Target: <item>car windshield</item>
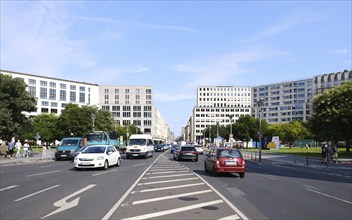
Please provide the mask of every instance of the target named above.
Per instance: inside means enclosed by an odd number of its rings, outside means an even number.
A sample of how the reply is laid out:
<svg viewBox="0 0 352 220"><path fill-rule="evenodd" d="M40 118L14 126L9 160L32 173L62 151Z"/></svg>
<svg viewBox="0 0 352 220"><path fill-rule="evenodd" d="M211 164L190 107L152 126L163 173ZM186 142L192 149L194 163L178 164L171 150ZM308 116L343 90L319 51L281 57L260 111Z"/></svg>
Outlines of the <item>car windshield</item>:
<svg viewBox="0 0 352 220"><path fill-rule="evenodd" d="M103 153L105 152L105 148L107 147L88 147L81 153Z"/></svg>
<svg viewBox="0 0 352 220"><path fill-rule="evenodd" d="M130 145L146 145L146 139L130 139L129 142Z"/></svg>
<svg viewBox="0 0 352 220"><path fill-rule="evenodd" d="M240 152L236 150L231 150L232 149L228 150L219 150L218 155L220 157L238 158L242 157L241 156Z"/></svg>
<svg viewBox="0 0 352 220"><path fill-rule="evenodd" d="M62 143L61 141L60 146L73 146L77 145L78 140L66 139L64 140L62 140Z"/></svg>
<svg viewBox="0 0 352 220"><path fill-rule="evenodd" d="M102 141L103 139L103 134L101 133L91 133L86 136L88 142L89 141Z"/></svg>

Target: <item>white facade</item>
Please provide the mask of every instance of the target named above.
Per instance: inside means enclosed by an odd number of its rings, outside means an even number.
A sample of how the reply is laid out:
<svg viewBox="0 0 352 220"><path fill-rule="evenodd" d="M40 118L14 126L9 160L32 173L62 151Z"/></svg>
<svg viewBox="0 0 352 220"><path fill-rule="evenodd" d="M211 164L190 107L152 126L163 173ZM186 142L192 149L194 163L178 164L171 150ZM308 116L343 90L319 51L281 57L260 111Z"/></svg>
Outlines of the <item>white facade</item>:
<svg viewBox="0 0 352 220"><path fill-rule="evenodd" d="M87 83L36 75L2 70L0 70L1 74L11 75L14 78L21 78L29 86L25 89L37 100L37 111L28 114L34 116L43 113L55 113L59 116L68 103L77 104L81 106L87 105L96 106L100 109L106 110L112 112L114 121L122 126L133 124L140 128L142 132L151 134L155 137L169 141L173 140L170 129L166 122L162 117L160 113L153 104L152 86L120 86L112 85L110 86Z"/></svg>
<svg viewBox="0 0 352 220"><path fill-rule="evenodd" d="M60 115L62 111L68 103L77 104L80 106L89 105L98 105L99 101L99 85L82 82L73 81L55 78L22 73L7 71L0 70L1 75L2 74L10 75L14 78L18 78L23 79L28 86L26 89L32 96L36 98L37 102L37 112L31 112L30 115L37 115L43 113L54 113Z"/></svg>
<svg viewBox="0 0 352 220"><path fill-rule="evenodd" d="M212 125L226 126L236 122L237 119L242 115L252 115L252 92L251 88L247 86L243 87L231 86L209 86L205 87L197 87L197 104L193 111L192 118L189 123L191 127L190 134L190 142L199 142L203 137L203 130ZM232 120L231 121L229 115L233 115Z"/></svg>
<svg viewBox="0 0 352 220"><path fill-rule="evenodd" d="M343 70L345 71L334 73L325 74L314 76L313 91L314 95L318 94L318 93L322 92L326 89L327 89L341 85L343 82L347 81L352 80L352 71L351 71Z"/></svg>

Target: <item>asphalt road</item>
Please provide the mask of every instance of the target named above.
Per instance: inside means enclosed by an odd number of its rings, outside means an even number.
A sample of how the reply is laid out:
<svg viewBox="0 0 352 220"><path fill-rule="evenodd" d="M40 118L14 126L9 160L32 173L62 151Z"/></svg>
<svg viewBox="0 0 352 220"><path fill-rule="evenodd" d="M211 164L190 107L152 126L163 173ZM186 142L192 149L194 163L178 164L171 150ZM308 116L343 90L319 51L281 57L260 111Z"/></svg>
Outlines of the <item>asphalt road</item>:
<svg viewBox="0 0 352 220"><path fill-rule="evenodd" d="M155 153L154 157L146 159L123 159L121 167L112 167L107 170L92 170L74 171L71 161L41 161L33 163L22 163L10 165L1 165L0 174L0 219L134 219L284 219L352 219L352 193L351 174L352 170L348 167L308 167L267 161L260 164L247 161L247 172L245 178L241 179L234 175L225 175L214 177L204 172L202 156L198 162L184 161L179 162L173 161L171 153L164 153Z"/></svg>

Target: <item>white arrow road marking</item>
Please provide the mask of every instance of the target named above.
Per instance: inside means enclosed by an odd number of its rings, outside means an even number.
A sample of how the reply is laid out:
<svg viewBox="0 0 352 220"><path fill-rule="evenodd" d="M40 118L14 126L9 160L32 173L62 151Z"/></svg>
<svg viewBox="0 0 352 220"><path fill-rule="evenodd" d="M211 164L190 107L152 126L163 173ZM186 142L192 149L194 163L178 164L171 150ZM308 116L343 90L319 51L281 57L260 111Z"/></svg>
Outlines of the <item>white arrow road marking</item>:
<svg viewBox="0 0 352 220"><path fill-rule="evenodd" d="M70 208L77 206L79 202L80 197L79 197L74 200L70 202L66 202L66 200L70 199L70 198L75 196L97 185L95 184L91 184L89 185L62 199L54 203L53 205L60 208L45 216L40 219L43 219L50 216L58 213Z"/></svg>
<svg viewBox="0 0 352 220"><path fill-rule="evenodd" d="M11 185L13 186L9 186L5 188L0 189L0 192L6 190L20 186L18 185Z"/></svg>

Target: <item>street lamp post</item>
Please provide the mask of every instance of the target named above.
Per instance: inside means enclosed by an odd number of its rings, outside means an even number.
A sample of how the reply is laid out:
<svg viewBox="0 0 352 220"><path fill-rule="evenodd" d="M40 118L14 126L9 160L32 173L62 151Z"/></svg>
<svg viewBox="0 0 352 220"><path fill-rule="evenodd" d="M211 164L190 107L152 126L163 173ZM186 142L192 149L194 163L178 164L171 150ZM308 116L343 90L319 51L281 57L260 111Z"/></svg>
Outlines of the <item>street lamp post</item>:
<svg viewBox="0 0 352 220"><path fill-rule="evenodd" d="M96 115L95 114L91 114L91 118L93 123L92 130L94 133L94 124L96 117Z"/></svg>
<svg viewBox="0 0 352 220"><path fill-rule="evenodd" d="M264 104L264 100L263 99L259 99L257 102L257 104L259 111L259 130L258 134L260 146L259 144L259 162L261 162L262 154L262 126L262 105Z"/></svg>
<svg viewBox="0 0 352 220"><path fill-rule="evenodd" d="M235 115L230 115L228 116L230 119L230 136L229 134L230 147L233 147L233 141L232 126L232 119L234 116Z"/></svg>

